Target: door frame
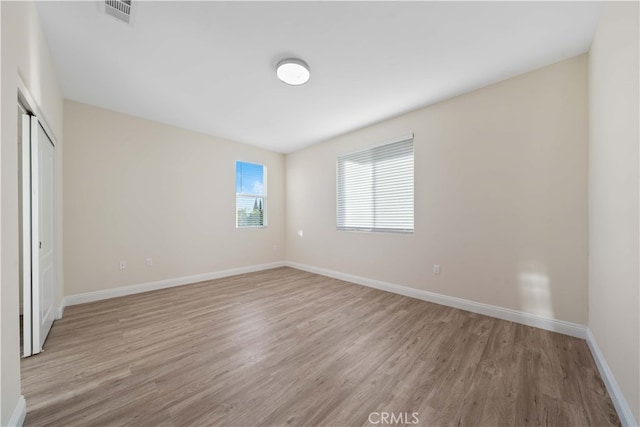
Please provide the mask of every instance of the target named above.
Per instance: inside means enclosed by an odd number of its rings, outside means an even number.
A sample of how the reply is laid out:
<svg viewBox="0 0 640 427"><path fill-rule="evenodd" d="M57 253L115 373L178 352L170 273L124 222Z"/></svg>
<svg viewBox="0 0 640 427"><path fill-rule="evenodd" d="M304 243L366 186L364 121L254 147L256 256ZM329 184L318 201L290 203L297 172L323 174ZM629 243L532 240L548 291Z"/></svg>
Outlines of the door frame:
<svg viewBox="0 0 640 427"><path fill-rule="evenodd" d="M20 284L23 290L23 337L29 337L29 342L25 339L23 343L23 358L38 353L42 350L39 343L34 340L33 327L33 286L24 286L27 279L33 284L33 273L32 256L35 243L40 237L31 233L32 210L33 206L31 186L31 167L32 161L31 144L26 145L23 138L22 157L22 195L23 211L20 219L23 232L22 237L22 251L23 261L21 267L22 271L23 283ZM17 101L26 109L27 113L36 117L37 121L49 138L54 148L53 196L54 202L53 220L54 224L53 236L54 242L54 287L53 291L54 309L54 320L60 319L62 315L62 309L58 306L59 296L59 261L60 257L58 245L59 241L58 218L59 213L58 198L59 185L58 172L58 149L57 139L20 76L18 75ZM31 134L32 130L31 124L25 127L20 116L21 127ZM27 178L29 186L24 185ZM28 171L23 167L28 164ZM26 331L28 325L29 329L28 335Z"/></svg>
<svg viewBox="0 0 640 427"><path fill-rule="evenodd" d="M31 234L31 153L31 143L26 143L25 132L30 134L31 122L28 118L25 121L25 116L30 117L28 109L24 106L22 101L19 98L18 103L26 111L21 113L19 120L21 128L21 162L20 166L21 170L21 193L20 197L21 203L21 211L20 226L22 231L21 236L22 240L20 244L22 260L20 267L22 271L22 281L20 284L22 294L22 311L23 315L22 334L23 353L22 356L26 357L33 354L32 349L33 336L32 331L32 297L31 292L32 286L27 286L27 283L32 284L32 265L31 258L32 250L31 243L32 239Z"/></svg>

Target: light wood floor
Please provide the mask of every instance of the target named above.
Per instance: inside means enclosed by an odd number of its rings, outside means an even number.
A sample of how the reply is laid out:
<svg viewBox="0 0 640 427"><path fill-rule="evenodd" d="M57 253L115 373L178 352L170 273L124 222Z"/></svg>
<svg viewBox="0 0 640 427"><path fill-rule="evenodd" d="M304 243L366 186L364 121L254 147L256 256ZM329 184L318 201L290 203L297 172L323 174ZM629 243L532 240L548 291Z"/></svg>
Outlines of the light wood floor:
<svg viewBox="0 0 640 427"><path fill-rule="evenodd" d="M25 425L80 426L203 426L364 425L371 412L409 413L417 412L421 425L517 425L598 426L620 424L585 341L291 269L278 269L70 307L53 327L43 353L22 361L23 390L29 407Z"/></svg>

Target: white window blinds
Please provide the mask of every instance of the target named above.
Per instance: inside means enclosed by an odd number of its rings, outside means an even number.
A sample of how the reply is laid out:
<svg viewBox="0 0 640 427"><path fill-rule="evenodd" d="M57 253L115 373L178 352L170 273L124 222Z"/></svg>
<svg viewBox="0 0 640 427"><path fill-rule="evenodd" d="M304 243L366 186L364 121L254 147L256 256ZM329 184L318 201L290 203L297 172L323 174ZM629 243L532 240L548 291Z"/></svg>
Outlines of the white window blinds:
<svg viewBox="0 0 640 427"><path fill-rule="evenodd" d="M337 160L337 229L342 230L406 232L413 232L414 226L414 160L413 133L384 145L340 156Z"/></svg>

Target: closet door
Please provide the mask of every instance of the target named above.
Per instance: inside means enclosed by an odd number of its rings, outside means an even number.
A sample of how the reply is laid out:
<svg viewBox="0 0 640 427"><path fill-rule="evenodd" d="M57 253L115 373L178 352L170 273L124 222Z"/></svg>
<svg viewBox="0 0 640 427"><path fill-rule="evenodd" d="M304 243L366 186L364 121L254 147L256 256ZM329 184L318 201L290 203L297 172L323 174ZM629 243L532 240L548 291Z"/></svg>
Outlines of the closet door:
<svg viewBox="0 0 640 427"><path fill-rule="evenodd" d="M56 199L55 176L55 146L35 116L27 116L29 123L28 133L23 126L23 237L24 252L23 289L24 306L23 311L23 355L27 356L40 352L55 318L56 260L55 203ZM30 189L29 197L25 194ZM30 235L30 242L25 236ZM28 145L25 138L29 138ZM28 224L30 230L26 230Z"/></svg>

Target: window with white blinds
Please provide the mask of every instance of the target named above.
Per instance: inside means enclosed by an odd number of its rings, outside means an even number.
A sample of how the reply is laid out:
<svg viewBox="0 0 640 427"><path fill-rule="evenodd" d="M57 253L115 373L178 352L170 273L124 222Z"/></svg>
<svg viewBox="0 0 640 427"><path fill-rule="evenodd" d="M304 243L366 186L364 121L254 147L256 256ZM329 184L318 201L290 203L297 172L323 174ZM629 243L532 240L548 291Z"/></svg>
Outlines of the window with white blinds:
<svg viewBox="0 0 640 427"><path fill-rule="evenodd" d="M236 228L251 228L266 227L266 167L263 165L237 161L236 164Z"/></svg>
<svg viewBox="0 0 640 427"><path fill-rule="evenodd" d="M340 156L337 160L337 230L343 230L397 232L414 232L414 158L413 133L384 145Z"/></svg>

